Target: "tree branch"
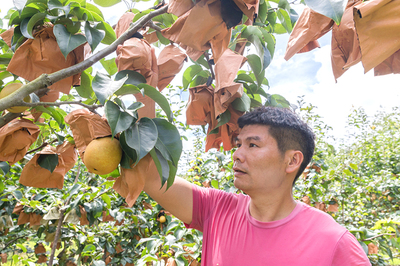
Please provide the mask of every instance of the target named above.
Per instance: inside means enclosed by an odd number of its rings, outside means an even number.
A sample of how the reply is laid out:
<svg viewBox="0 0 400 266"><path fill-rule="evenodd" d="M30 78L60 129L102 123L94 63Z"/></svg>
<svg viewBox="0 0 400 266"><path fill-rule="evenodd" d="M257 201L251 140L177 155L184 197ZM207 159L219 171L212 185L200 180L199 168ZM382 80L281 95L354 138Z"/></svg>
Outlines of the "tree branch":
<svg viewBox="0 0 400 266"><path fill-rule="evenodd" d="M212 79L215 80L215 76L212 65L210 62L209 55L207 52L204 52L204 55L210 68L211 73L212 75Z"/></svg>
<svg viewBox="0 0 400 266"><path fill-rule="evenodd" d="M387 235L388 236L393 236L397 235L395 233L391 234L387 233L381 233L383 234L376 235L376 236L361 240L364 241L369 241L379 237Z"/></svg>
<svg viewBox="0 0 400 266"><path fill-rule="evenodd" d="M146 23L154 17L167 12L168 5L165 6L142 17L115 41L107 47L81 62L72 66L50 74L43 74L34 80L27 84L22 86L21 88L5 97L0 100L0 111L2 111L13 106L22 105L24 97L42 88L46 88L63 79L80 73L116 50L118 46L140 29L145 26Z"/></svg>
<svg viewBox="0 0 400 266"><path fill-rule="evenodd" d="M67 101L63 102L44 102L28 103L24 102L21 106L27 106L31 107L42 106L58 106L70 104L73 104L82 106L90 110L94 110L95 109L104 106L102 105L88 105L81 102L83 101Z"/></svg>
<svg viewBox="0 0 400 266"><path fill-rule="evenodd" d="M48 143L49 142L45 142L40 146L27 152L26 154L34 153L35 152L43 148L49 144L51 144L57 141L57 139L56 139L52 140L52 141Z"/></svg>
<svg viewBox="0 0 400 266"><path fill-rule="evenodd" d="M8 113L5 115L0 117L0 128L2 127L11 121L19 117L23 117L24 115L21 113Z"/></svg>

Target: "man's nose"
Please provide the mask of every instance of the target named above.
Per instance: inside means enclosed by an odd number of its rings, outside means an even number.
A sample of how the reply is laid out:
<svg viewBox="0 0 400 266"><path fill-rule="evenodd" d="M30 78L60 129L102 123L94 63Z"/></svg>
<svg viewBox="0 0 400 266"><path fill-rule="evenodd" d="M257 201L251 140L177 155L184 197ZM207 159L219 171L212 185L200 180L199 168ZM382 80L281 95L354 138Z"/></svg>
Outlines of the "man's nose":
<svg viewBox="0 0 400 266"><path fill-rule="evenodd" d="M234 161L238 161L243 162L243 156L241 147L238 147L234 153L233 154L233 159Z"/></svg>

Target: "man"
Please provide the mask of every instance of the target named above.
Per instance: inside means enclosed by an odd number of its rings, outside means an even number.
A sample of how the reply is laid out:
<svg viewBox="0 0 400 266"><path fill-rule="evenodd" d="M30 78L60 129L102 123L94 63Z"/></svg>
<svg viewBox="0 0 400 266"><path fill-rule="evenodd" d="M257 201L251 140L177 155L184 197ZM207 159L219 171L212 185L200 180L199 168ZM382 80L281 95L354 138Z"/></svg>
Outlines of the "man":
<svg viewBox="0 0 400 266"><path fill-rule="evenodd" d="M202 265L260 265L339 266L371 265L365 253L353 235L337 223L327 214L293 199L292 188L295 181L311 160L314 150L314 135L307 125L288 109L263 107L243 115L238 121L241 130L236 140L237 148L233 155L234 185L246 194L235 194L209 188L201 188L178 177L168 191L160 190L160 178L153 177L146 180L145 191L165 208L185 223L189 227L203 231Z"/></svg>

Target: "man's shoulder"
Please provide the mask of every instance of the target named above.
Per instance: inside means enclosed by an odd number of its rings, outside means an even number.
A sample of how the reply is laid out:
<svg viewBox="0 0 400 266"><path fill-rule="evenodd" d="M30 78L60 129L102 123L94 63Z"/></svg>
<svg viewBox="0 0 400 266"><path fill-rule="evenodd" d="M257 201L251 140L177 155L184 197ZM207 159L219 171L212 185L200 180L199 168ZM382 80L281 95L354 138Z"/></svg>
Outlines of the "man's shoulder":
<svg viewBox="0 0 400 266"><path fill-rule="evenodd" d="M339 237L343 235L347 230L347 229L335 221L332 216L320 210L300 202L299 204L303 204L299 217L302 221L302 222L307 223L309 227L312 227L312 231L318 234L324 232L324 234L334 234Z"/></svg>
<svg viewBox="0 0 400 266"><path fill-rule="evenodd" d="M207 188L201 187L194 185L194 193L199 195L203 199L212 201L216 204L222 204L224 205L229 204L233 204L235 205L246 202L250 199L249 198L248 196L241 193L229 192L223 190L212 188Z"/></svg>

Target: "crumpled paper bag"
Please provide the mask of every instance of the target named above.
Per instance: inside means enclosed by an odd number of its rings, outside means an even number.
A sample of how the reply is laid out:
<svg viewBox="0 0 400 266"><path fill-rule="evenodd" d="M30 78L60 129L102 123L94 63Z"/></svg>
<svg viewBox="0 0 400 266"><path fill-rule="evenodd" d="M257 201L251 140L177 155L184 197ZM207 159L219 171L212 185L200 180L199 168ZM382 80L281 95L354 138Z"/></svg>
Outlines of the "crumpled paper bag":
<svg viewBox="0 0 400 266"><path fill-rule="evenodd" d="M400 49L400 19L400 4L398 0L376 0L363 2L354 7L354 18L355 28L357 32L359 42L362 56L361 60L364 67L364 71L367 72L380 64L390 57ZM398 73L400 69L395 67L393 73ZM395 64L392 67L397 65L395 60Z"/></svg>
<svg viewBox="0 0 400 266"><path fill-rule="evenodd" d="M215 116L216 118L221 114L225 112L230 104L237 98L242 97L244 91L242 83L237 83L233 82L241 66L245 63L247 59L241 55L234 52L227 48L221 56L220 60L216 62L215 66L216 86L214 92L214 100Z"/></svg>
<svg viewBox="0 0 400 266"><path fill-rule="evenodd" d="M129 27L133 20L135 16L135 14L131 12L126 12L121 16L116 25L114 30L116 34L116 37L119 38L123 33L129 29Z"/></svg>
<svg viewBox="0 0 400 266"><path fill-rule="evenodd" d="M0 129L0 161L6 161L13 164L22 159L25 155L29 148L36 140L40 132L39 127L35 125L32 121L25 119L15 119Z"/></svg>
<svg viewBox="0 0 400 266"><path fill-rule="evenodd" d="M320 47L317 40L331 30L334 23L334 21L328 17L318 13L307 7L306 7L301 14L295 25L291 34L290 35L286 50L284 57L285 60L288 60L297 53L307 52Z"/></svg>
<svg viewBox="0 0 400 266"><path fill-rule="evenodd" d="M53 207L44 215L43 219L46 220L55 220L59 219L61 214L60 213L59 207L55 206Z"/></svg>
<svg viewBox="0 0 400 266"><path fill-rule="evenodd" d="M212 148L220 149L221 143L225 151L230 150L235 147L235 139L239 133L239 127L237 123L238 118L243 115L243 112L236 110L230 105L227 110L231 113L231 117L229 121L225 124L219 127L219 130L217 134L207 134L206 141L206 151ZM213 128L209 128L208 133L212 130L215 126Z"/></svg>
<svg viewBox="0 0 400 266"><path fill-rule="evenodd" d="M217 134L209 134L218 124L215 113L215 93L212 86L201 85L189 89L189 99L186 111L187 125L204 125L208 124L208 127L206 139L205 152L212 148L219 149L222 143L225 150L229 150L236 146L235 145L234 141L239 132L239 127L236 120L244 113L236 110L230 105L227 108L231 114L231 118L229 122L219 127Z"/></svg>
<svg viewBox="0 0 400 266"><path fill-rule="evenodd" d="M256 14L258 14L259 2L259 0L233 0L235 3L244 14L252 21L256 18Z"/></svg>
<svg viewBox="0 0 400 266"><path fill-rule="evenodd" d="M39 188L55 188L62 189L64 181L64 176L75 164L77 160L78 156L74 145L67 141L62 144L55 147L48 145L41 151L35 154L35 156L27 163L23 169L19 181L21 185L28 186ZM48 170L38 165L37 160L41 154L58 154L58 164L52 173Z"/></svg>
<svg viewBox="0 0 400 266"><path fill-rule="evenodd" d="M336 80L349 68L354 65L361 61L361 56L358 39L355 30L353 18L353 6L362 1L360 0L353 1L349 1L342 17L341 22L339 26L335 23L333 24L332 29L332 38L331 42L332 54L331 52L332 60L332 68L335 79Z"/></svg>
<svg viewBox="0 0 400 266"><path fill-rule="evenodd" d="M158 82L158 72L157 59L155 55L155 50L146 40L142 39L134 38L130 38L123 43L123 45L119 45L116 51L117 55L116 62L118 69L118 71L127 70L133 70L138 72L146 78L147 84L156 87ZM155 103L152 99L147 96L143 96L138 92L135 96L137 100L145 104L145 107L139 109L138 112L139 118L144 117L155 118Z"/></svg>
<svg viewBox="0 0 400 266"><path fill-rule="evenodd" d="M157 60L158 70L158 82L157 86L160 92L172 81L176 74L178 74L182 68L185 61L187 61L187 56L180 48L172 44L167 46L161 51Z"/></svg>
<svg viewBox="0 0 400 266"><path fill-rule="evenodd" d="M87 218L87 213L84 207L80 205L79 207L81 215L80 219L78 220L80 220L80 224L81 226L84 225L89 225L89 222Z"/></svg>
<svg viewBox="0 0 400 266"><path fill-rule="evenodd" d="M148 154L140 160L136 166L130 169L121 168L121 176L117 178L112 188L120 195L125 198L125 200L129 207L132 207L135 203L138 197L143 190L145 184L145 180L146 176L160 176L154 162L150 154Z"/></svg>
<svg viewBox="0 0 400 266"><path fill-rule="evenodd" d="M190 10L178 18L176 22L169 28L163 30L162 32L163 36L182 46L183 45L191 48L197 51L203 52L211 48L210 41L217 43L227 39L231 32L227 27L221 16L221 2L217 0L201 0ZM227 49L227 46L222 48L222 51L213 52L214 58L218 58L223 50ZM194 61L198 59L194 59L188 54Z"/></svg>
<svg viewBox="0 0 400 266"><path fill-rule="evenodd" d="M214 95L214 102L215 114L216 118L227 110L230 105L235 99L240 98L241 98L244 92L243 85L244 84L238 83L233 83L232 85L222 88L217 91L218 90L215 90Z"/></svg>
<svg viewBox="0 0 400 266"><path fill-rule="evenodd" d="M213 96L214 92L214 88L212 86L200 85L195 87L189 88L189 98L186 110L186 123L189 125L204 125L211 124L214 119L215 119L214 100Z"/></svg>
<svg viewBox="0 0 400 266"><path fill-rule="evenodd" d="M30 228L31 227L35 225L39 225L41 224L40 222L42 219L42 215L34 213L35 212L29 213L24 213L26 212L22 210L19 214L17 225L22 225L28 223L30 224Z"/></svg>
<svg viewBox="0 0 400 266"><path fill-rule="evenodd" d="M35 39L29 39L22 44L16 51L7 68L8 71L27 80L32 81L44 73L49 74L71 66L83 61L85 56L84 51L84 44L78 47L68 54L67 59L65 59L58 45L55 37L53 33L53 27L47 27L33 34ZM66 78L55 83L49 87L50 89L67 94L69 94L71 86L78 85L80 84L80 72L79 74Z"/></svg>
<svg viewBox="0 0 400 266"><path fill-rule="evenodd" d="M105 118L100 117L98 114L93 113L86 109L79 109L71 112L64 118L65 122L70 125L70 128L73 134L74 140L80 156L83 160L83 154L85 150L87 145L94 139L108 136L112 135L110 126L108 124Z"/></svg>
<svg viewBox="0 0 400 266"><path fill-rule="evenodd" d="M179 17L181 16L194 7L196 2L198 2L199 1L185 0L169 0L168 11L168 13L173 14Z"/></svg>
<svg viewBox="0 0 400 266"><path fill-rule="evenodd" d="M0 34L0 36L11 49L12 43L12 38L14 34L14 28L11 28L7 30Z"/></svg>
<svg viewBox="0 0 400 266"><path fill-rule="evenodd" d="M46 249L42 243L38 243L35 247L34 252L36 254L46 253Z"/></svg>
<svg viewBox="0 0 400 266"><path fill-rule="evenodd" d="M385 60L380 64L374 68L374 75L376 76L389 74L393 73L395 74L399 74L400 72L400 50L398 50L398 51Z"/></svg>
<svg viewBox="0 0 400 266"><path fill-rule="evenodd" d="M68 212L65 216L63 221L64 223L68 223L75 224L75 225L80 223L80 218L76 212L76 209L74 208L69 211L71 212Z"/></svg>

